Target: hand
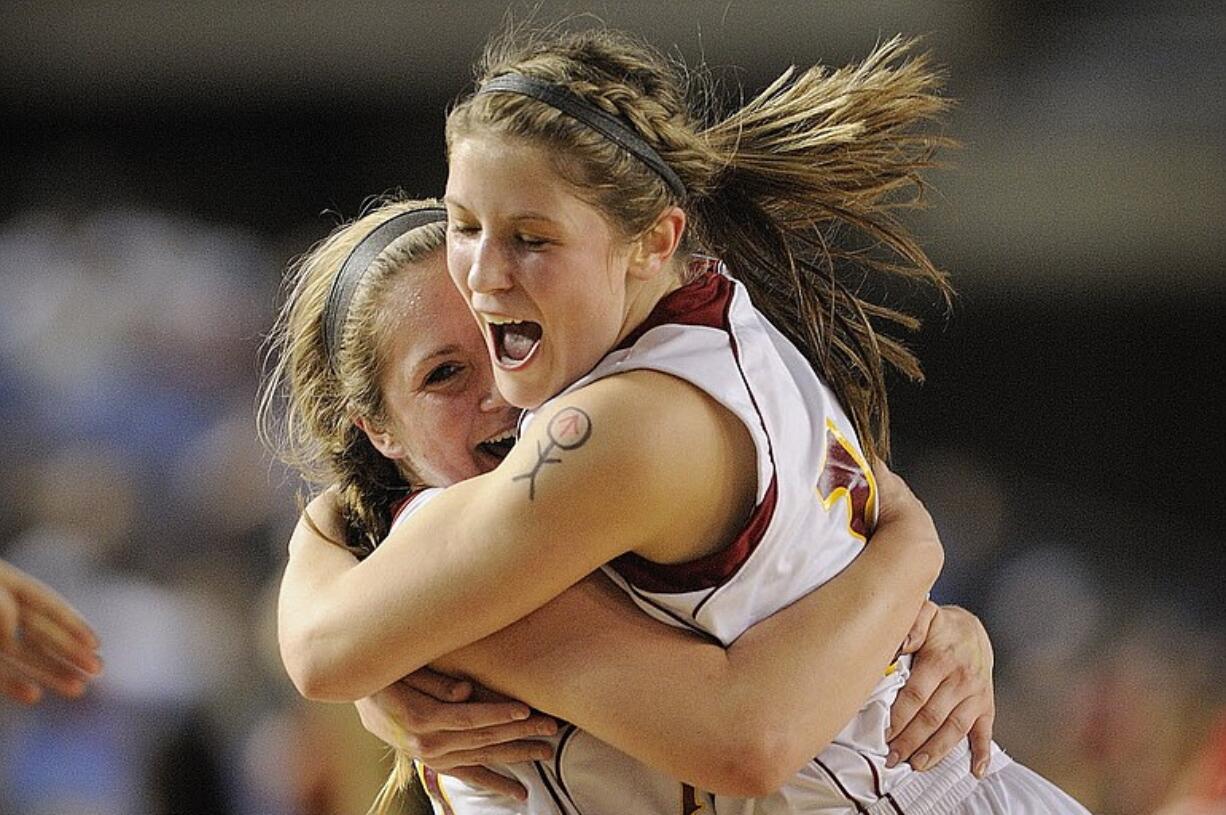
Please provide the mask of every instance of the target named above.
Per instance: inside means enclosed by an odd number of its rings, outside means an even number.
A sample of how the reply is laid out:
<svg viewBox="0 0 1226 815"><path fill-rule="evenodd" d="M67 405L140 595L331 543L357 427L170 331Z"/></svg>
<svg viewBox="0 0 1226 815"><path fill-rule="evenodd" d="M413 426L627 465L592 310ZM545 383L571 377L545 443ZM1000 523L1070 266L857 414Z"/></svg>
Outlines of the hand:
<svg viewBox="0 0 1226 815"><path fill-rule="evenodd" d="M552 747L532 737L551 736L558 730L553 718L535 713L524 703L507 699L467 681L457 680L427 669L421 669L382 691L355 703L364 727L385 743L420 760L435 771L462 779L466 782L520 800L526 800L527 791L518 783L480 765L545 760L552 757ZM467 701L475 695L488 701Z"/></svg>
<svg viewBox="0 0 1226 815"><path fill-rule="evenodd" d="M910 677L894 702L887 739L891 749L886 766L894 766L899 760L909 760L914 769L923 770L933 766L969 733L972 772L981 779L987 770L995 711L992 676L993 652L986 630L973 614L956 606L937 606L927 601L904 644L903 653L916 653Z"/></svg>
<svg viewBox="0 0 1226 815"><path fill-rule="evenodd" d="M96 653L99 642L85 620L57 593L42 583L0 560L0 693L20 702L32 704L40 700L44 687L66 697L75 698L83 694L89 680L101 672L102 664Z"/></svg>
<svg viewBox="0 0 1226 815"><path fill-rule="evenodd" d="M324 490L313 498L306 506L303 513L305 518L318 534L333 542L341 542L345 541L346 527L344 518L340 508L338 488L334 485Z"/></svg>
<svg viewBox="0 0 1226 815"><path fill-rule="evenodd" d="M929 512L903 479L891 471L881 459L874 459L873 470L878 489L878 516L874 536L875 542L884 528L891 527L895 534L886 537L915 551L915 546L928 554L926 560L930 567L931 582L935 583L944 561L944 551L934 523Z"/></svg>

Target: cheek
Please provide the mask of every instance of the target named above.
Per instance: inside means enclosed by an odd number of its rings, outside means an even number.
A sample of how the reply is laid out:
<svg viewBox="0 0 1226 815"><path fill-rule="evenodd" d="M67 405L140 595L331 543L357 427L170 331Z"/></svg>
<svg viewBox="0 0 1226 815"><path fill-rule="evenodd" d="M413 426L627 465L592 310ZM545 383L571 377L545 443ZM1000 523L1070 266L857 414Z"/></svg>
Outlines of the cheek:
<svg viewBox="0 0 1226 815"><path fill-rule="evenodd" d="M466 283L467 274L470 264L470 252L462 246L454 246L449 243L447 247L447 267L449 276L457 288L463 293L467 294L468 290Z"/></svg>
<svg viewBox="0 0 1226 815"><path fill-rule="evenodd" d="M465 431L466 424L458 406L443 405L433 405L416 427L424 431L421 440L412 457L415 468L422 477L431 482L431 486L445 486L475 475L475 467Z"/></svg>

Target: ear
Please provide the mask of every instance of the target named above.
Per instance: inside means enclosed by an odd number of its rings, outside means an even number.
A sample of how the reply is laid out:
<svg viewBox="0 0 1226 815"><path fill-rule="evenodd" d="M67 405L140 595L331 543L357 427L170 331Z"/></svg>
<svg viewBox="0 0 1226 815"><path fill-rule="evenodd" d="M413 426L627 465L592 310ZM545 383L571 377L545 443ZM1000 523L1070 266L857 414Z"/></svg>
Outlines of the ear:
<svg viewBox="0 0 1226 815"><path fill-rule="evenodd" d="M403 460L407 457L407 453L403 445L390 433L384 430L380 430L363 417L354 417L353 420L355 425L362 430L378 452L388 459L395 461Z"/></svg>
<svg viewBox="0 0 1226 815"><path fill-rule="evenodd" d="M656 277L662 272L670 268L670 263L680 244L687 221L686 213L676 205L667 208L660 214L655 222L635 243L631 250L630 267L630 274L641 280L648 280Z"/></svg>

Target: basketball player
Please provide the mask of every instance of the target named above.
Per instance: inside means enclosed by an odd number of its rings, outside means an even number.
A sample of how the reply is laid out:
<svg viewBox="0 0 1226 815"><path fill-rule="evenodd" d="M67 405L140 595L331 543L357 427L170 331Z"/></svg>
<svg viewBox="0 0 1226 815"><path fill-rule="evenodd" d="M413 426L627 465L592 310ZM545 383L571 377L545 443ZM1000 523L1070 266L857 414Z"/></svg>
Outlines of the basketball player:
<svg viewBox="0 0 1226 815"><path fill-rule="evenodd" d="M472 673L488 666L504 691L546 699L542 705L580 725L602 728L609 721L668 748L667 769L715 787L748 782L794 753L803 761L825 729L835 728L850 717L890 656L905 629L892 630L894 611L923 597L926 541L936 542L926 514L902 488L890 503L905 523L882 521L871 552L820 592L755 628L728 650L648 620L606 582L587 580L527 619L449 659L451 667ZM282 354L272 381L289 384L292 449L283 453L306 471L329 469L349 507L346 518L383 517L369 510L403 494L410 483L450 483L492 468L506 448L502 440L518 415L495 395L482 337L444 273L441 212L425 203L392 202L333 235L301 262L276 333ZM915 725L898 730L938 757L964 736L969 725L985 747L990 734L990 649L976 620L956 610L942 610L923 646L920 665L934 666L929 691L916 695L914 708L930 703ZM541 743L506 744L509 737L545 734L532 719L513 723L472 733L466 762L540 758ZM470 767L467 777L500 791L524 789L495 773ZM373 442L399 467L375 468ZM679 796L684 787L668 780L664 792ZM417 725L431 715L419 707L412 712ZM955 707L966 725L945 721ZM496 733L501 743L483 751L482 744ZM476 705L485 715L508 706ZM602 783L611 788L618 781L606 772ZM405 747L393 728L389 742ZM492 803L500 813L514 801ZM326 554L346 556L325 543ZM412 750L431 755L420 742Z"/></svg>
<svg viewBox="0 0 1226 815"><path fill-rule="evenodd" d="M281 597L282 639L307 653L332 691L360 696L524 617L606 562L609 574L645 611L670 624L691 626L729 644L757 622L831 579L859 556L877 512L877 486L867 460L887 449L884 371L889 366L916 373L908 351L878 334L872 318L908 318L862 296L845 268L923 279L944 290L944 279L890 215L928 160L933 140L914 128L943 109L924 59L904 60L905 44L889 42L862 64L828 75L821 68L783 77L742 109L706 129L696 125L671 66L634 41L602 31L514 40L491 50L478 91L448 114L448 270L483 329L499 392L530 412L517 445L496 470L446 489L405 519L364 562L348 567L293 559L315 532L299 524ZM905 680L906 664L878 683L858 713L818 756L799 767L780 761L781 789L752 801L706 799L718 811L1084 811L1077 803L997 750L985 766L971 767L966 753L954 753L927 774L889 761L885 737L889 704ZM584 766L610 759L595 739L563 743L551 768L535 765L558 810L585 811L622 806L626 787L581 786ZM688 258L697 249L717 250L729 265ZM834 230L860 234L833 245ZM389 625L352 625L354 620L387 620Z"/></svg>

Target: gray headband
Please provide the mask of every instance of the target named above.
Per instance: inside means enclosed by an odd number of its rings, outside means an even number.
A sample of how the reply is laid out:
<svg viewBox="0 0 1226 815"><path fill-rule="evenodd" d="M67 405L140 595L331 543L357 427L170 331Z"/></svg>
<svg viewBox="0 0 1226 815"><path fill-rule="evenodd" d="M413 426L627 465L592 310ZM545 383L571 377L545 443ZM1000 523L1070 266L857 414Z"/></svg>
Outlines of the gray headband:
<svg viewBox="0 0 1226 815"><path fill-rule="evenodd" d="M621 147L644 163L664 181L678 200L684 199L686 190L681 179L652 146L623 121L591 104L562 86L520 74L506 74L486 81L477 91L477 95L496 92L515 93L538 100L581 122Z"/></svg>
<svg viewBox="0 0 1226 815"><path fill-rule="evenodd" d="M393 216L376 227L361 240L351 251L333 282L328 294L323 316L323 335L325 350L330 364L335 368L335 356L339 345L341 331L345 322L351 301L358 284L373 261L395 240L415 228L433 223L446 221L446 210L440 207L429 207L410 210Z"/></svg>

